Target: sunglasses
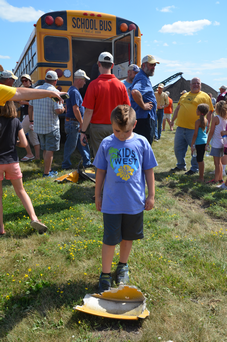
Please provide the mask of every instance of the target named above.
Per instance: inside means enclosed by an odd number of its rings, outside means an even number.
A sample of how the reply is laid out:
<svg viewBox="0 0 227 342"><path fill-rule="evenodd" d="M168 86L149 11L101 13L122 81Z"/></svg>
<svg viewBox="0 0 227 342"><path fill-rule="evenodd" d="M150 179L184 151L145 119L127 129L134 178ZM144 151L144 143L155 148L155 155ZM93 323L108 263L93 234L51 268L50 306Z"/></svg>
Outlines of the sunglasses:
<svg viewBox="0 0 227 342"><path fill-rule="evenodd" d="M26 79L21 80L22 83L28 82L30 80Z"/></svg>

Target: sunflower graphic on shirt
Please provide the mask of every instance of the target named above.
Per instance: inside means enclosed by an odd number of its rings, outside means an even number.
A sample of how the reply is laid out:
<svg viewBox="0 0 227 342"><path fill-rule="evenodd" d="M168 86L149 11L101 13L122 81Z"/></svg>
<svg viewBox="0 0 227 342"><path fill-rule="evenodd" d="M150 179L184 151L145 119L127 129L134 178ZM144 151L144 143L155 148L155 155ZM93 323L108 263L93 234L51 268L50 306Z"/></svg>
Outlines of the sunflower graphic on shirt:
<svg viewBox="0 0 227 342"><path fill-rule="evenodd" d="M117 149L112 147L109 151L110 160L110 164L116 175L116 176L121 178L122 180L127 181L131 178L138 168L139 166L139 162L137 153L134 150L127 147L121 148L122 149Z"/></svg>

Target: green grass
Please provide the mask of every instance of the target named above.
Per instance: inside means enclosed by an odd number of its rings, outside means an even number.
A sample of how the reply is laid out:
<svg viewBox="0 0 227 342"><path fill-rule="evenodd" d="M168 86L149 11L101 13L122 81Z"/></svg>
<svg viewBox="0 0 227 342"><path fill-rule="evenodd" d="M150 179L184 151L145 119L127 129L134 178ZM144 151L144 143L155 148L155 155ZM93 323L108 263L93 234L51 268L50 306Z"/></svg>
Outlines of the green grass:
<svg viewBox="0 0 227 342"><path fill-rule="evenodd" d="M42 342L63 341L125 341L141 341L208 342L227 341L227 255L226 251L227 235L227 193L209 185L195 183L198 175L186 176L182 173L173 175L169 171L176 163L173 150L174 133L166 130L159 142L153 144L153 149L159 165L155 170L156 186L155 206L153 210L144 213L144 240L134 242L129 261L131 283L139 288L147 298L147 307L151 315L144 320L134 321L113 320L84 314L73 310L74 305L82 305L85 294L97 292L98 279L101 269L101 255L103 228L102 214L97 212L92 197L94 193L94 183L80 180L77 184L69 183L57 184L51 179L42 179L43 162L21 163L25 188L31 198L38 216L49 228L47 234L39 235L30 226L30 220L8 181L3 182L3 201L6 236L0 239L1 256L0 263L0 341L38 341ZM210 179L209 171L213 170L213 160L209 157L205 157L205 178ZM61 174L62 148L54 157L54 166ZM113 271L119 257L119 246L117 246L113 262ZM76 166L80 158L76 152L72 163ZM189 151L186 157L188 168L191 160ZM19 155L23 156L24 151L19 150Z"/></svg>

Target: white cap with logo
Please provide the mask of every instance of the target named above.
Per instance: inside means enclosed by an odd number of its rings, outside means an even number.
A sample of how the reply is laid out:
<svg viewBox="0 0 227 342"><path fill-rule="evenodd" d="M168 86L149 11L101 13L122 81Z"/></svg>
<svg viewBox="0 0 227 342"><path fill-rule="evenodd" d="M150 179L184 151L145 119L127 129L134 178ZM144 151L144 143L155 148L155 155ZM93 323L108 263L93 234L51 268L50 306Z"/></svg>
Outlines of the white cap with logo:
<svg viewBox="0 0 227 342"><path fill-rule="evenodd" d="M99 55L98 60L99 62L114 63L113 55L111 53L107 52L103 52Z"/></svg>

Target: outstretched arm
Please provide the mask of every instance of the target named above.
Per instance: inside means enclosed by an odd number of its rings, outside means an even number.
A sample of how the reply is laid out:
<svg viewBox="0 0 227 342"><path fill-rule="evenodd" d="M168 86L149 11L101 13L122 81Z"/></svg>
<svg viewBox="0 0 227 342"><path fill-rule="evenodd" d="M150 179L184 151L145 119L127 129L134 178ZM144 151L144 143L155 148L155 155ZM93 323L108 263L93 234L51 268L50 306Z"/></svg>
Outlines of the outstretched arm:
<svg viewBox="0 0 227 342"><path fill-rule="evenodd" d="M17 88L15 95L11 98L12 101L31 100L35 99L39 99L47 97L56 97L58 98L60 103L63 103L63 101L60 96L61 95L66 94L66 92L58 92L42 89L23 88Z"/></svg>

